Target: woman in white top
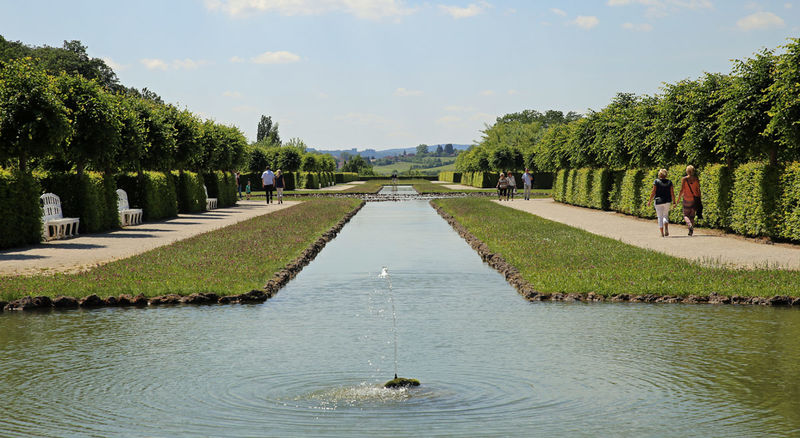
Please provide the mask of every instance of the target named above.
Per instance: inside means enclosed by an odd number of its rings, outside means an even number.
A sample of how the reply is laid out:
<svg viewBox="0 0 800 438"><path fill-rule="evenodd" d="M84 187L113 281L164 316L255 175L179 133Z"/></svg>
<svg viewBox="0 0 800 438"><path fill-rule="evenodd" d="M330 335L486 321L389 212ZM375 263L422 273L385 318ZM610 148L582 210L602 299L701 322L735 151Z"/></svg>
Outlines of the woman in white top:
<svg viewBox="0 0 800 438"><path fill-rule="evenodd" d="M507 183L508 187L506 196L506 200L509 200L509 198L513 201L514 193L516 190L516 182L515 178L509 170L506 175Z"/></svg>
<svg viewBox="0 0 800 438"><path fill-rule="evenodd" d="M503 172L500 172L499 178L496 187L498 191L498 201L502 201L503 196L507 194L506 193L508 189L508 183Z"/></svg>

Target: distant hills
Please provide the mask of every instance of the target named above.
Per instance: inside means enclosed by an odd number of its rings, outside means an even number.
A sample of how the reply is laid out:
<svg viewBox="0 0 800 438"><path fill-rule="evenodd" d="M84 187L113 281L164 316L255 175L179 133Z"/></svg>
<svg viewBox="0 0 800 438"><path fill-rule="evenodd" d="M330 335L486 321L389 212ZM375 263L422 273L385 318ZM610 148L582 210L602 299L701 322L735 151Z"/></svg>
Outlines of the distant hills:
<svg viewBox="0 0 800 438"><path fill-rule="evenodd" d="M359 151L355 148L350 149L326 150L308 148L309 151L313 151L330 154L337 158L340 158L342 153L346 152L352 156L358 154L365 158L369 158L373 157L377 159L389 156L394 156L401 155L405 152L407 154L416 153L416 146L412 147L390 149L384 150L366 149ZM452 144L455 150L467 150L471 145L463 144ZM434 152L439 144L434 144L432 145L428 145L429 152ZM440 145L444 148L445 144Z"/></svg>

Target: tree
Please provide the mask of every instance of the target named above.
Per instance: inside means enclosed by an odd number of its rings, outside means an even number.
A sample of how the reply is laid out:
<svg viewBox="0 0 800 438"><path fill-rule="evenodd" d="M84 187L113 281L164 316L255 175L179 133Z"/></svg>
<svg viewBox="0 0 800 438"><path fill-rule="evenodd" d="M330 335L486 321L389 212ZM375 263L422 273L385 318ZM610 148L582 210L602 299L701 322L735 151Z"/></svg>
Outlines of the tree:
<svg viewBox="0 0 800 438"><path fill-rule="evenodd" d="M444 150L441 144L439 146L438 144L435 153L436 156L442 156L442 155L444 152Z"/></svg>
<svg viewBox="0 0 800 438"><path fill-rule="evenodd" d="M364 160L360 155L354 155L351 159L342 166L342 171L344 172L367 173L371 173L371 165Z"/></svg>
<svg viewBox="0 0 800 438"><path fill-rule="evenodd" d="M203 145L200 141L202 136L202 122L194 114L187 110L179 110L172 105L166 105L164 113L167 123L171 124L175 130L176 151L175 158L175 168L182 170L197 169L198 165L198 158L202 156L203 149Z"/></svg>
<svg viewBox="0 0 800 438"><path fill-rule="evenodd" d="M286 147L281 147L278 153L278 162L275 166L285 172L294 172L300 169L302 162L302 152L299 148L291 146Z"/></svg>
<svg viewBox="0 0 800 438"><path fill-rule="evenodd" d="M790 43L782 47L786 49L785 53L780 56L775 67L774 83L769 86L765 100L771 104L769 114L771 118L764 132L765 134L774 136L778 144L784 151L785 159L797 159L800 155L800 84L800 43L800 38L793 38ZM770 162L777 162L779 151L775 148L771 153Z"/></svg>
<svg viewBox="0 0 800 438"><path fill-rule="evenodd" d="M317 160L315 155L310 153L306 153L308 154L303 155L301 167L302 170L308 172L315 172L319 170L318 166L319 164Z"/></svg>
<svg viewBox="0 0 800 438"><path fill-rule="evenodd" d="M141 161L146 150L147 146L147 135L145 121L140 117L141 112L137 108L138 105L144 104L141 98L119 94L117 98L119 105L120 120L122 124L122 128L120 134L120 141L122 146L119 150L117 165L117 169L137 171L141 171Z"/></svg>
<svg viewBox="0 0 800 438"><path fill-rule="evenodd" d="M146 139L146 148L143 155L142 164L142 169L161 171L169 171L173 169L176 151L175 128L169 121L167 117L164 105L159 104L151 100L147 100L141 99L140 104L136 107L145 125Z"/></svg>
<svg viewBox="0 0 800 438"><path fill-rule="evenodd" d="M58 95L58 90L53 80L29 58L5 62L0 65L0 162L16 157L20 171L27 172L27 165L30 158L47 154L55 151L59 144L69 135L70 129L65 107Z"/></svg>
<svg viewBox="0 0 800 438"><path fill-rule="evenodd" d="M416 155L419 156L423 156L428 154L428 146L425 144L421 144L416 147Z"/></svg>
<svg viewBox="0 0 800 438"><path fill-rule="evenodd" d="M72 130L71 135L64 140L62 150L64 159L74 166L78 175L82 175L87 166L92 166L97 170L107 171L115 160L119 150L122 124L116 99L102 88L96 81L86 79L80 75L74 76L62 72L56 82L70 118Z"/></svg>
<svg viewBox="0 0 800 438"><path fill-rule="evenodd" d="M275 146L281 146L281 141L278 132L278 123L273 123L271 116L262 115L258 124L256 141L259 143L265 142Z"/></svg>
<svg viewBox="0 0 800 438"><path fill-rule="evenodd" d="M452 144L446 144L444 148L444 153L447 155L452 155L454 152L454 148Z"/></svg>
<svg viewBox="0 0 800 438"><path fill-rule="evenodd" d="M518 149L508 146L500 146L492 151L488 158L489 164L492 169L501 171L506 170L515 170L521 168L523 165L523 158L521 153Z"/></svg>

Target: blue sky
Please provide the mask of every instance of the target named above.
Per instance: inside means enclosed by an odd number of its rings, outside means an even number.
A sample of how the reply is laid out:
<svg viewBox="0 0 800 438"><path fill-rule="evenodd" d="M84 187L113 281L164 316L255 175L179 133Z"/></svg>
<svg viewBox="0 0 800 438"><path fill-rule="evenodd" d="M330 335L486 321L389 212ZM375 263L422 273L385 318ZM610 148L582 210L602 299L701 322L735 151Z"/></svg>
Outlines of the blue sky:
<svg viewBox="0 0 800 438"><path fill-rule="evenodd" d="M604 107L617 92L658 93L662 83L700 76L704 71L729 73L732 59L745 59L762 48L775 48L800 35L800 0L781 1L697 0L596 0L592 1L498 0L156 0L120 1L0 0L0 35L29 44L60 46L63 40L79 40L89 47L89 55L106 59L125 85L154 90L166 100L221 123L236 125L253 141L260 114L271 115L280 125L281 138L299 137L315 149L412 147L422 143L470 143L480 138L480 129L500 115L525 109L583 112Z"/></svg>

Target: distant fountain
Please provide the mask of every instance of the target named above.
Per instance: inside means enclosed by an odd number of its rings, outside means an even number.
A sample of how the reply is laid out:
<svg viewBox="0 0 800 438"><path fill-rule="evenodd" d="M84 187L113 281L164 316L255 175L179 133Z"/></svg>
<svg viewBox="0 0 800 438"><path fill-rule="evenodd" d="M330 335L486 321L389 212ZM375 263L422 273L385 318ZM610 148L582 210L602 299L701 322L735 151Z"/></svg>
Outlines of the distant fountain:
<svg viewBox="0 0 800 438"><path fill-rule="evenodd" d="M384 384L384 387L389 388L399 388L413 386L419 386L420 384L419 380L414 379L398 377L398 348L397 335L396 310L393 297L391 278L387 267L383 267L378 277L385 279L387 283L389 292L389 298L392 310L394 346L394 378Z"/></svg>

